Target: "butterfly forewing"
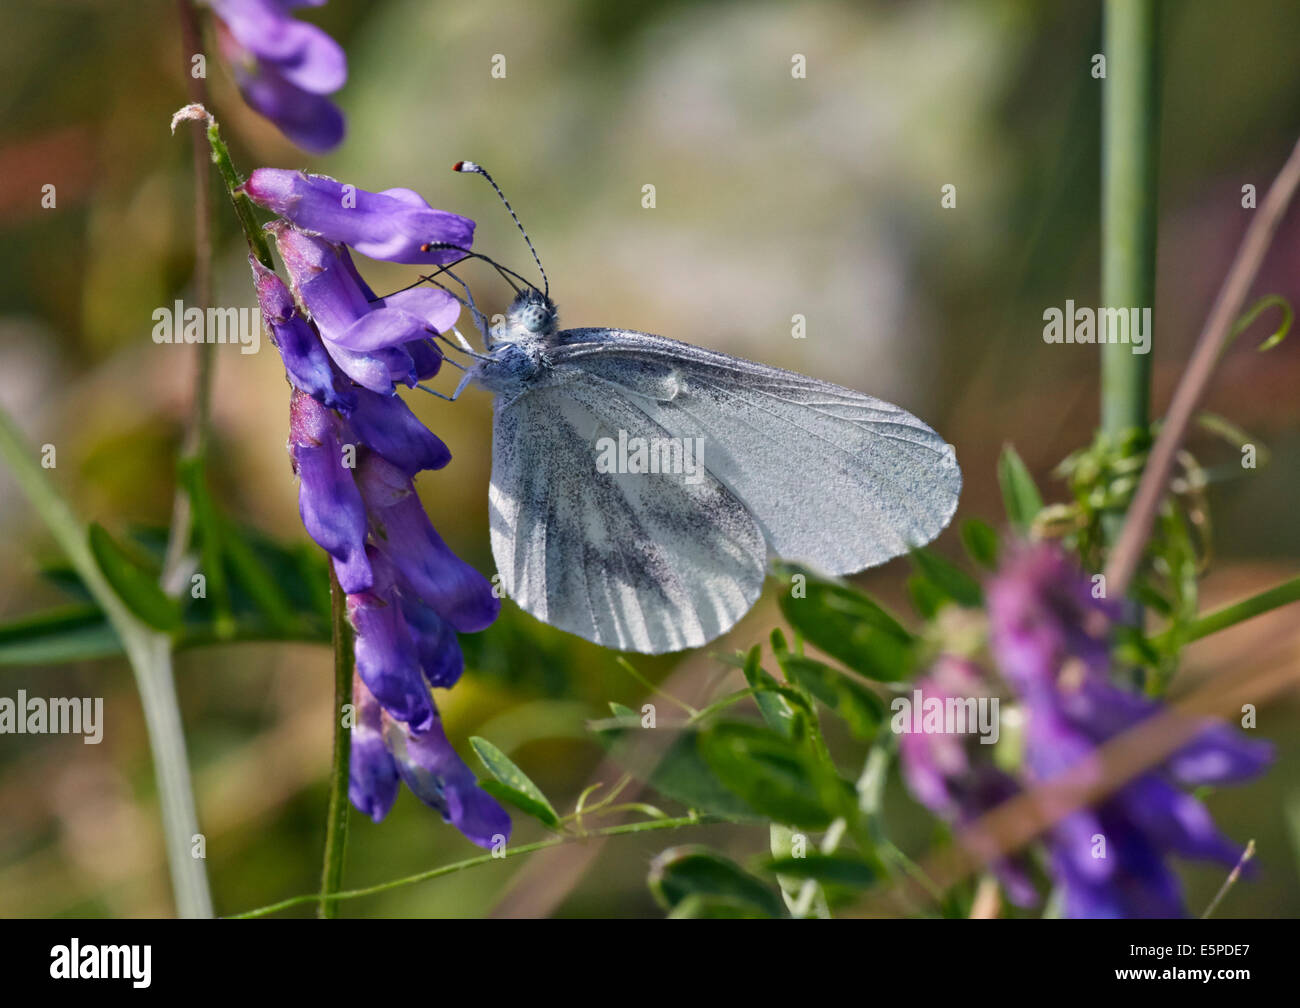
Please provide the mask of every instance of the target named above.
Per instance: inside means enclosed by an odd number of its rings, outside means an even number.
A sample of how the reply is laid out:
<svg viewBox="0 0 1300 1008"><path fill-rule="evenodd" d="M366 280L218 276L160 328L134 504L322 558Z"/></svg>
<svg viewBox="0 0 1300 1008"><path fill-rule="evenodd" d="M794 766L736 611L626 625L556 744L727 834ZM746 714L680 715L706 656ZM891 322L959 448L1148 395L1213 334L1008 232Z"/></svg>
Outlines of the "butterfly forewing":
<svg viewBox="0 0 1300 1008"><path fill-rule="evenodd" d="M674 437L703 437L703 465L741 500L758 521L775 556L835 574L854 573L931 541L952 520L962 480L952 447L918 418L889 403L830 383L649 334L579 328L560 333L548 355L561 386L600 382Z"/></svg>

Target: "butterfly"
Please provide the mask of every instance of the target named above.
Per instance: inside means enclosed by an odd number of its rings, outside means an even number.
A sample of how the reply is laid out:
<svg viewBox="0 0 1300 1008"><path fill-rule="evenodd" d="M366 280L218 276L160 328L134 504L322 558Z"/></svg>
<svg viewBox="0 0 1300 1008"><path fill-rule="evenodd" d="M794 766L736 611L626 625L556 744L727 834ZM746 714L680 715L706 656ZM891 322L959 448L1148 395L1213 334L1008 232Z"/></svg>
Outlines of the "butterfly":
<svg viewBox="0 0 1300 1008"><path fill-rule="evenodd" d="M465 381L485 388L495 397L489 499L491 547L504 593L537 619L608 648L655 654L702 646L729 630L758 600L771 560L778 559L834 575L853 574L930 542L952 520L962 483L954 449L926 424L897 406L834 384L649 333L601 327L560 330L548 284L521 288L500 324L484 334L486 350L465 373ZM469 161L456 169L487 174Z"/></svg>

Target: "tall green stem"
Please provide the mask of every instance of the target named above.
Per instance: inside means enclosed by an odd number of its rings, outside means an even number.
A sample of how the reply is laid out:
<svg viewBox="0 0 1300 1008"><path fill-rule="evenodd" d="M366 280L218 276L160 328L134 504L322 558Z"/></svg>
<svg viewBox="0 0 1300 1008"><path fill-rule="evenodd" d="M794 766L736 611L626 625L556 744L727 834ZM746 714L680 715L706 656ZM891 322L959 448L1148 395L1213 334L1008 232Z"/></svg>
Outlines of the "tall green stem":
<svg viewBox="0 0 1300 1008"><path fill-rule="evenodd" d="M88 544L86 527L52 486L36 455L7 413L0 409L0 454L25 497L43 521L119 637L136 679L146 723L159 795L166 847L178 916L204 919L214 914L203 861L192 854L194 837L199 833L183 733L172 675L170 639L145 625L131 613L101 573Z"/></svg>
<svg viewBox="0 0 1300 1008"><path fill-rule="evenodd" d="M1102 129L1102 303L1105 308L1154 308L1157 216L1156 197L1159 121L1157 58L1157 0L1106 0L1104 11L1104 45L1107 75L1104 82ZM1131 343L1108 343L1101 345L1101 429L1118 442L1128 432L1148 428L1150 354L1135 354Z"/></svg>
<svg viewBox="0 0 1300 1008"><path fill-rule="evenodd" d="M333 750L322 879L318 916L325 918L337 917L339 903L330 897L341 890L343 876L349 809L350 720L343 717L344 706L350 704L354 663L352 635L346 612L346 598L331 567L332 631L334 658L334 727Z"/></svg>

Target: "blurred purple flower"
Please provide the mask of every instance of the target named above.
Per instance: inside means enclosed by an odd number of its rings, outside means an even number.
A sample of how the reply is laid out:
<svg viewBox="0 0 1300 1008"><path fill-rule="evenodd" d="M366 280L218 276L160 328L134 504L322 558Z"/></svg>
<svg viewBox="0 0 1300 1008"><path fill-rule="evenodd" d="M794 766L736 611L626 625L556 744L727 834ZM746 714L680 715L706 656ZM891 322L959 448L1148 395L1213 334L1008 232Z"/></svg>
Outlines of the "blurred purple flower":
<svg viewBox="0 0 1300 1008"><path fill-rule="evenodd" d="M466 249L472 244L475 224L470 219L431 207L417 192L399 187L376 193L345 184L327 176L281 169L261 168L251 174L242 189L255 202L307 232L347 246L370 258L412 265L440 265L452 262L463 254L453 249L422 250L423 244L446 243Z"/></svg>
<svg viewBox="0 0 1300 1008"><path fill-rule="evenodd" d="M898 737L900 768L907 786L917 800L955 826L965 825L1021 791L1016 779L993 763L993 746L982 744L974 731L959 734L946 732L903 732ZM950 698L977 698L989 695L989 686L981 670L971 661L944 654L915 686L925 699L935 698L943 702ZM994 862L992 867L1011 901L1021 906L1032 906L1038 899L1031 877L1028 857L1022 854Z"/></svg>
<svg viewBox="0 0 1300 1008"><path fill-rule="evenodd" d="M289 0L206 0L216 16L217 41L224 58L230 64L240 90L249 105L272 122L296 145L311 153L323 153L335 147L342 139L346 128L340 110L326 97L343 86L347 75L346 56L337 42L316 26L296 20L289 13L292 8L306 4ZM309 5L319 6L324 0L317 0Z"/></svg>
<svg viewBox="0 0 1300 1008"><path fill-rule="evenodd" d="M1002 671L1021 695L1026 706L1025 763L1031 781L1048 780L1065 771L1097 763L1097 748L1114 736L1136 728L1163 709L1163 704L1116 687L1109 679L1109 637L1114 608L1094 597L1089 583L1058 545L1040 544L1015 550L988 589L991 644ZM1065 913L1071 917L1172 917L1186 914L1177 879L1163 860L1169 853L1234 865L1242 850L1219 833L1203 804L1178 788L1239 782L1262 771L1272 759L1272 746L1248 739L1221 723L1206 719L1197 736L1161 763L1133 778L1095 807L1077 810L1056 824L1048 836L1055 873L1065 892Z"/></svg>

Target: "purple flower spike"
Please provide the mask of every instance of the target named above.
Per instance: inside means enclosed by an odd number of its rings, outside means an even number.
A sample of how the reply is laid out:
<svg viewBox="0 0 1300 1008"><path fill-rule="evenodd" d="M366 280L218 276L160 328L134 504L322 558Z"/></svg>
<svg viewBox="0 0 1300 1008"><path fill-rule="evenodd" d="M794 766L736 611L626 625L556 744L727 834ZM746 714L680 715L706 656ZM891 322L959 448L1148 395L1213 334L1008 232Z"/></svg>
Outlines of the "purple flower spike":
<svg viewBox="0 0 1300 1008"><path fill-rule="evenodd" d="M397 768L383 740L381 707L359 676L354 675L353 688L354 721L351 733L349 784L349 798L356 808L375 822L382 820L394 804L400 784Z"/></svg>
<svg viewBox="0 0 1300 1008"><path fill-rule="evenodd" d="M359 439L409 477L423 470L440 469L450 461L451 455L444 442L424 426L401 398L395 395L383 396L365 389L356 390L355 408L349 416L349 422Z"/></svg>
<svg viewBox="0 0 1300 1008"><path fill-rule="evenodd" d="M305 528L314 541L333 557L340 584L344 591L350 593L368 590L374 581L365 548L367 521L364 505L351 471L344 464L338 417L305 392L294 390L291 398L289 447L295 471L300 479L299 509Z"/></svg>
<svg viewBox="0 0 1300 1008"><path fill-rule="evenodd" d="M216 15L218 43L248 104L275 124L295 144L311 153L325 153L342 140L346 128L341 112L326 96L341 88L347 77L346 57L340 45L319 28L292 18L287 9L290 5L278 0L207 0Z"/></svg>
<svg viewBox="0 0 1300 1008"><path fill-rule="evenodd" d="M389 714L419 730L427 729L433 723L436 716L429 690L420 673L418 656L395 593L391 569L385 560L371 546L369 559L375 576L372 590L348 595L347 606L349 618L356 632L355 651L357 672L374 697Z"/></svg>
<svg viewBox="0 0 1300 1008"><path fill-rule="evenodd" d="M279 351L290 383L325 405L345 413L350 412L356 403L355 391L348 383L336 381L336 374L324 346L308 322L300 316L290 291L279 277L250 254L249 261L253 271L260 310L274 343Z"/></svg>
<svg viewBox="0 0 1300 1008"><path fill-rule="evenodd" d="M427 604L457 632L472 632L483 629L495 619L501 606L488 581L479 572L456 556L434 530L409 479L397 467L372 453L359 466L359 483L379 549L395 567L399 584Z"/></svg>
<svg viewBox="0 0 1300 1008"><path fill-rule="evenodd" d="M504 809L478 785L476 777L447 741L439 720L424 732L417 732L385 715L384 720L384 737L401 777L420 800L440 813L472 842L480 847L489 848L508 839L511 831L511 821Z"/></svg>
<svg viewBox="0 0 1300 1008"><path fill-rule="evenodd" d="M407 264L440 265L456 261L463 253L448 248L421 250L425 244L445 243L468 249L473 242L474 222L464 217L430 207L424 199L410 189L393 189L375 193L344 184L330 177L282 169L260 168L253 172L243 187L251 199L302 229L349 246L370 258Z"/></svg>

